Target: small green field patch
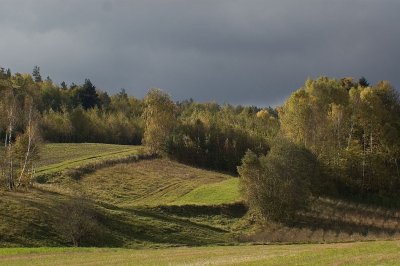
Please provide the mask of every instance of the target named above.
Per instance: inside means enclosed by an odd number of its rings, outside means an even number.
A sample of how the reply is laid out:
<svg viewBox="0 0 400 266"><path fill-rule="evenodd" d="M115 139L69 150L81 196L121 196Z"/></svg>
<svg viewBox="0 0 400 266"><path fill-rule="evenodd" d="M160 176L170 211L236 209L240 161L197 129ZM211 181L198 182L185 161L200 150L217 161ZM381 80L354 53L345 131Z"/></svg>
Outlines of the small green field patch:
<svg viewBox="0 0 400 266"><path fill-rule="evenodd" d="M171 204L184 205L190 204L199 205L212 205L225 204L237 202L241 200L239 188L239 178L231 178L220 182L203 185L198 187L186 194L181 197L177 200Z"/></svg>

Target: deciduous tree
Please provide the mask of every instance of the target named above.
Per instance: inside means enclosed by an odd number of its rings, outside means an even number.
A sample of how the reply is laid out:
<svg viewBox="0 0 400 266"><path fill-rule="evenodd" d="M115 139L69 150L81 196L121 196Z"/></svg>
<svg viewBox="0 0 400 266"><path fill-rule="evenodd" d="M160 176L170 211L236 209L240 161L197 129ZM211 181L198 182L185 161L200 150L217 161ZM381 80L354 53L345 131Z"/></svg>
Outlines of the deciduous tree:
<svg viewBox="0 0 400 266"><path fill-rule="evenodd" d="M160 153L164 152L166 147L167 141L172 131L176 124L176 107L175 103L171 100L169 95L159 89L151 89L145 97L144 102L145 109L144 110L143 117L145 121L145 127L144 134L143 143L150 148L151 152Z"/></svg>
<svg viewBox="0 0 400 266"><path fill-rule="evenodd" d="M317 161L314 155L306 149L298 146L284 139L279 139L274 142L268 155L264 155L258 156L251 151L247 152L242 161L242 165L238 167L241 189L243 195L251 210L258 212L266 219L275 220L289 220L293 218L297 211L307 206L311 190L311 182L316 180L318 173L318 166Z"/></svg>

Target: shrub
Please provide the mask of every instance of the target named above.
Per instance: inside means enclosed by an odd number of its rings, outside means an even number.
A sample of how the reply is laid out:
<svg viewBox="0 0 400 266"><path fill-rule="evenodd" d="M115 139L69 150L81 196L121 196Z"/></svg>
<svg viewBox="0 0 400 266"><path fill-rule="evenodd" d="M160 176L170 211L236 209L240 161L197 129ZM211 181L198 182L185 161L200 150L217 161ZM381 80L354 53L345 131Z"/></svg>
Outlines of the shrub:
<svg viewBox="0 0 400 266"><path fill-rule="evenodd" d="M311 152L288 141L280 139L275 141L268 155L264 156L258 156L250 150L247 152L242 160L242 164L238 169L240 176L240 183L243 196L252 211L259 212L263 218L274 220L289 220L293 218L297 210L307 206L311 192L311 180L315 180L315 177L318 173L318 167L316 159Z"/></svg>
<svg viewBox="0 0 400 266"><path fill-rule="evenodd" d="M58 209L59 210L59 214L54 225L55 229L60 235L62 237L69 241L71 241L74 246L81 246L83 243L90 242L91 239L94 239L98 231L98 225L95 213L88 199L82 196L78 196L60 205Z"/></svg>

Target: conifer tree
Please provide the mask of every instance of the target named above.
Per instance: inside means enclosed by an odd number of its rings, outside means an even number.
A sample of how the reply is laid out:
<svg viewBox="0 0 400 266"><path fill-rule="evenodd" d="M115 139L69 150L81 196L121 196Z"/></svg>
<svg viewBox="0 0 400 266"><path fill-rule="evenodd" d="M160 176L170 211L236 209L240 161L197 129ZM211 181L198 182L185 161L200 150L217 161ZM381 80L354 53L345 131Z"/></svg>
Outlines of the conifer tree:
<svg viewBox="0 0 400 266"><path fill-rule="evenodd" d="M33 77L35 82L42 82L42 78L40 72L40 67L36 65L37 66L34 66L32 74Z"/></svg>

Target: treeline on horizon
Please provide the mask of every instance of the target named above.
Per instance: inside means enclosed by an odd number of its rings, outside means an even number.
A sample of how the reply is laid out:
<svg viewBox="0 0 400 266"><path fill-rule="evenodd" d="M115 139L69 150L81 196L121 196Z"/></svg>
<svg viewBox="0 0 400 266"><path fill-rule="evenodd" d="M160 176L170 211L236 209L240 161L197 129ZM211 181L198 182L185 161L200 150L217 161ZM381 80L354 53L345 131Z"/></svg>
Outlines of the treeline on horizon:
<svg viewBox="0 0 400 266"><path fill-rule="evenodd" d="M171 110L174 119L159 122L169 128L162 150L170 156L179 161L201 167L235 173L247 151L251 150L257 156L264 156L282 138L314 155L318 163L318 174L311 182L313 193L376 195L395 198L400 188L400 172L398 162L400 151L400 104L397 92L386 80L371 87L364 78L356 81L351 78L336 79L325 77L321 77L314 80L310 79L305 82L304 86L293 93L282 106L275 109L246 106L219 105L215 103L198 103L191 100L180 102L172 102ZM67 86L64 82L57 86L50 78L42 80L39 67L35 67L32 74L13 74L8 70L0 69L0 90L2 97L0 105L3 114L7 114L6 105L10 98L16 101L20 110L24 110L29 98L34 104L38 130L42 139L49 142L91 142L125 144L142 144L149 114L148 102L129 95L123 90L111 96L106 92L97 90L88 78L82 85L72 84ZM2 139L7 130L7 115L1 115L0 120L0 135ZM26 119L19 119L14 131L23 133L26 127ZM153 90L148 93L158 93L165 97L170 97L161 91ZM163 110L165 102L158 101L159 109Z"/></svg>

